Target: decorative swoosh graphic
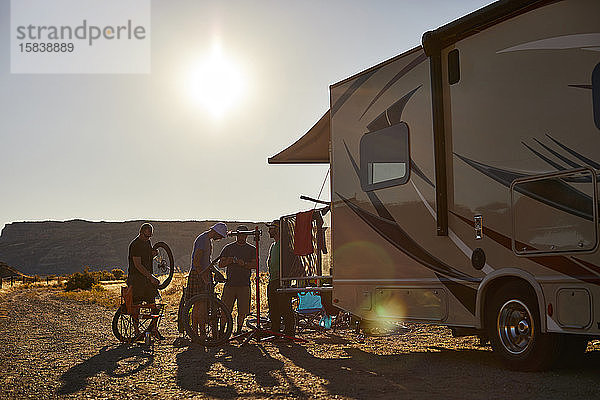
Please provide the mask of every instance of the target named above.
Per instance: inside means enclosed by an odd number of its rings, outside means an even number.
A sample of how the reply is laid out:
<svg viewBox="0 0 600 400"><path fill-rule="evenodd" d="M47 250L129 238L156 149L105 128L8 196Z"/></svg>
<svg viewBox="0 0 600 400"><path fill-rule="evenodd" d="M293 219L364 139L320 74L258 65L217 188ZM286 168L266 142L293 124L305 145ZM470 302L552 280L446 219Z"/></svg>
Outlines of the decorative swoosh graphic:
<svg viewBox="0 0 600 400"><path fill-rule="evenodd" d="M559 159L568 165L573 168L580 168L583 166L571 160L550 148L537 139L533 139L542 147Z"/></svg>
<svg viewBox="0 0 600 400"><path fill-rule="evenodd" d="M373 99L359 118L359 121L363 117L379 98L398 80L409 72L418 65L425 61L427 57L423 51L421 54L414 59L395 75L379 92Z"/></svg>
<svg viewBox="0 0 600 400"><path fill-rule="evenodd" d="M368 211L361 208L353 203L348 199L336 192L336 193L352 211L388 242L405 254L422 265L433 271L437 277L465 307L471 314L475 315L476 289L456 281L448 278L453 278L457 280L478 283L482 280L463 273L457 270L430 254L413 240L397 223L373 214Z"/></svg>
<svg viewBox="0 0 600 400"><path fill-rule="evenodd" d="M434 272L436 276L471 314L474 316L477 290L460 282L453 281L447 277L470 282L480 282L481 280L457 270L430 254L413 240L397 223L385 206L374 192L365 192L378 214L373 214L352 203L348 199L336 192L339 197L348 205L350 209L386 240L405 254ZM344 143L347 153L354 170L360 180L360 170L345 142Z"/></svg>
<svg viewBox="0 0 600 400"><path fill-rule="evenodd" d="M415 92L423 86L420 85L405 95L389 107L379 115L371 122L367 126L368 131L371 132L379 130L397 124L401 122L402 113L406 105Z"/></svg>
<svg viewBox="0 0 600 400"><path fill-rule="evenodd" d="M557 145L567 152L581 161L596 169L600 169L600 164L586 157L571 149L557 140L550 136L551 135L546 134L547 137L551 140Z"/></svg>
<svg viewBox="0 0 600 400"><path fill-rule="evenodd" d="M411 158L410 160L410 164L411 172L415 173L428 184L433 188L435 188L435 184L431 181Z"/></svg>
<svg viewBox="0 0 600 400"><path fill-rule="evenodd" d="M375 71L370 72L366 73L360 77L355 80L351 85L334 104L331 108L331 118L352 95L355 91L359 89L361 85L369 79L373 75Z"/></svg>
<svg viewBox="0 0 600 400"><path fill-rule="evenodd" d="M432 255L419 245L395 222L371 213L363 209L342 195L337 193L347 206L351 209L364 221L389 242L408 256L423 265L435 272L452 278L470 282L480 282L481 279L470 276L450 266Z"/></svg>
<svg viewBox="0 0 600 400"><path fill-rule="evenodd" d="M516 188L517 191L532 198L557 209L561 210L588 220L593 221L593 217L592 198L569 185L560 179L548 179L543 182L535 181L523 183ZM490 166L470 159L455 153L454 154L470 166L506 187L509 188L515 179L531 176L524 173L514 172Z"/></svg>
<svg viewBox="0 0 600 400"><path fill-rule="evenodd" d="M581 168L586 166L584 165L572 160L535 138L533 139L538 145L562 162L572 168ZM582 161L589 166L596 168L598 164L592 160L589 159L576 152L555 140L548 135L545 135L552 141L573 156L575 156L580 162ZM547 157L524 142L522 143L525 147L539 158L556 169L558 171L566 170L566 168L555 161ZM592 176L583 176L581 177L566 177L560 178L566 182L581 183L592 182ZM600 181L600 177L596 178Z"/></svg>
<svg viewBox="0 0 600 400"><path fill-rule="evenodd" d="M589 33L585 34L581 34L567 35L533 41L521 44L497 51L497 53L503 53L526 50L551 50L580 49L596 51L600 51L600 33Z"/></svg>
<svg viewBox="0 0 600 400"><path fill-rule="evenodd" d="M398 224L377 195L372 191L365 192L378 215L373 214L355 204L340 194L336 193L354 213L391 244L409 257L433 271L436 277L471 314L475 316L476 297L477 291L463 282L479 283L481 279L470 276L450 266L429 253L412 239ZM421 84L394 103L367 125L367 129L371 132L386 128L401 122L402 113L405 106L416 91L422 88ZM380 92L365 111L398 79L425 59L420 56L408 65L387 84ZM433 183L410 158L410 169L433 188ZM361 176L360 168L354 159L345 141L344 145L351 164L359 180Z"/></svg>
<svg viewBox="0 0 600 400"><path fill-rule="evenodd" d="M526 257L525 258L545 267L580 280L600 286L600 267L585 261L574 258L576 262L572 259L565 256L555 255L546 256ZM512 251L512 245L511 238L485 226L485 234L494 241L511 251ZM474 222L452 211L449 212L454 215L467 224L473 227ZM589 268L587 269L577 263L578 262ZM517 242L517 244L522 244Z"/></svg>

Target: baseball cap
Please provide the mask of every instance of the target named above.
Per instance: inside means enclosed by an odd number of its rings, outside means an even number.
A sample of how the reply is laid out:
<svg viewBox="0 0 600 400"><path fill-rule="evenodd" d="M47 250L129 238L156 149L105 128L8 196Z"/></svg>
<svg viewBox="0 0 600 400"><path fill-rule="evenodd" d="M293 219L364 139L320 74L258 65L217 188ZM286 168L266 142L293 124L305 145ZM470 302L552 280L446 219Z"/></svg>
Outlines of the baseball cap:
<svg viewBox="0 0 600 400"><path fill-rule="evenodd" d="M214 231L224 238L227 237L227 227L225 223L220 222L215 224L209 228Z"/></svg>
<svg viewBox="0 0 600 400"><path fill-rule="evenodd" d="M275 227L279 228L280 227L280 223L279 219L274 219L272 223L268 223L267 226L270 227Z"/></svg>
<svg viewBox="0 0 600 400"><path fill-rule="evenodd" d="M249 230L247 226L243 225L241 225L236 228L236 231L247 231Z"/></svg>

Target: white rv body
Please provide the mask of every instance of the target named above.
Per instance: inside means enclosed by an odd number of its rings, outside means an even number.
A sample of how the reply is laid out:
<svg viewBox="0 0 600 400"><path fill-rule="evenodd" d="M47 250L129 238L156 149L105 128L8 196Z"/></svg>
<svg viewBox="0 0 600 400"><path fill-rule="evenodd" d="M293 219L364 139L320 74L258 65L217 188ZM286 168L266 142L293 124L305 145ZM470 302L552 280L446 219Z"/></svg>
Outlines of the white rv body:
<svg viewBox="0 0 600 400"><path fill-rule="evenodd" d="M366 319L395 318L483 329L487 289L510 278L528 281L537 296L542 331L594 335L600 335L600 254L598 250L597 176L600 159L600 126L595 125L592 76L600 61L600 3L590 0L573 0L544 5L501 22L441 49L445 139L444 159L448 223L446 235L438 235L434 142L430 59L420 47L331 86L331 172L334 299L340 307ZM403 137L360 145L366 136L386 135L386 130L406 129L410 160L370 154L366 164L360 154L377 152L368 146L397 145ZM459 81L449 84L448 53L458 51ZM472 262L474 249L481 249L486 261L475 268ZM545 186L552 181L551 193L527 189ZM482 222L481 233L475 232L476 219ZM374 179L376 188L364 190ZM408 179L397 181L404 171Z"/></svg>
<svg viewBox="0 0 600 400"><path fill-rule="evenodd" d="M321 133L329 115L332 212L333 300L337 306L367 320L394 319L440 324L488 338L510 364L532 369L545 367L561 342L584 348L588 338L600 336L600 275L598 178L600 165L600 2L593 0L501 0L423 36L423 45L331 86L329 111L317 124ZM305 152L312 135L322 135L314 129L294 145ZM281 162L277 155L270 162Z"/></svg>

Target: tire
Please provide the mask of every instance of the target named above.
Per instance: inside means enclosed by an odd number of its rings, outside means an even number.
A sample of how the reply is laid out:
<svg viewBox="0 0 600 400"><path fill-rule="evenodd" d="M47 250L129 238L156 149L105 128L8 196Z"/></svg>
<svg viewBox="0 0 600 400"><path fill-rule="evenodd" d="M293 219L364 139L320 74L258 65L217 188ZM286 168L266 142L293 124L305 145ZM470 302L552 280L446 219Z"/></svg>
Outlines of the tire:
<svg viewBox="0 0 600 400"><path fill-rule="evenodd" d="M126 312L125 305L121 305L117 310L112 321L112 330L114 335L120 342L131 343L136 339L137 335L135 334L134 321L131 315ZM138 332L143 333L150 330L152 320L142 318L137 321L139 321Z"/></svg>
<svg viewBox="0 0 600 400"><path fill-rule="evenodd" d="M156 242L152 249L158 251L158 255L152 258L152 274L156 276L159 280L159 284L158 289L165 289L170 283L173 277L174 271L174 260L172 252L168 245L163 242Z"/></svg>
<svg viewBox="0 0 600 400"><path fill-rule="evenodd" d="M231 336L233 325L231 313L225 304L219 299L210 295L200 294L193 297L186 302L183 314L183 320L185 331L193 342L209 347L221 345L227 341ZM206 337L201 337L192 325L191 320L192 311L196 303L205 303L204 307L208 306L207 312ZM197 307L202 307L202 304L198 304Z"/></svg>
<svg viewBox="0 0 600 400"><path fill-rule="evenodd" d="M492 347L494 351L510 369L526 371L537 371L549 368L557 358L559 351L560 338L556 334L541 334L539 310L536 296L532 288L527 283L515 282L503 286L492 295L486 314L486 326Z"/></svg>

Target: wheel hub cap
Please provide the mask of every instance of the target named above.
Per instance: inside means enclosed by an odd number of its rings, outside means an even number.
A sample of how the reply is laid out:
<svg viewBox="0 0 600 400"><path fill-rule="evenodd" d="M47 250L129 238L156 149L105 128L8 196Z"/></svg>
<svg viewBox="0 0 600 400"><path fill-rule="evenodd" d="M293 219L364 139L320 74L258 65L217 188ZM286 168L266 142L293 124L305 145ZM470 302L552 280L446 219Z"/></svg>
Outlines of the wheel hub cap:
<svg viewBox="0 0 600 400"><path fill-rule="evenodd" d="M522 302L518 300L508 300L500 309L497 322L498 335L505 349L512 354L520 354L526 351L530 346L533 341L534 335L532 314L526 305Z"/></svg>

